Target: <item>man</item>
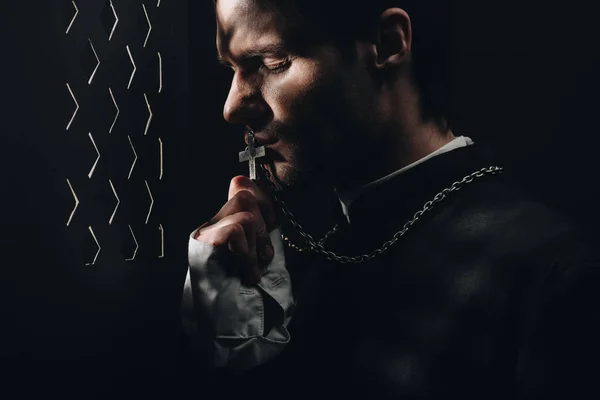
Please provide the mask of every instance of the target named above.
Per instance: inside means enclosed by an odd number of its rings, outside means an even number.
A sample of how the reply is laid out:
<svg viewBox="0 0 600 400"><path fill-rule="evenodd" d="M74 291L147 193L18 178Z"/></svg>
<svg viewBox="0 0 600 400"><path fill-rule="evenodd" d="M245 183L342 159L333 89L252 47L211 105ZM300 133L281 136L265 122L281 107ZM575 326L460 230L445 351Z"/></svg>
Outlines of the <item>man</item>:
<svg viewBox="0 0 600 400"><path fill-rule="evenodd" d="M265 146L257 181L241 176L232 179L226 205L190 235L189 268L183 295L183 320L192 344L202 347L199 339L209 328L212 353L220 395L232 393L254 398L299 397L316 394L379 398L579 398L590 395L597 369L598 296L595 291L599 270L567 218L533 201L502 179L502 170L483 147L451 130L445 77L448 1L358 1L353 8L336 1L216 0L216 42L220 60L233 70L231 88L223 110L226 121L245 127L248 151ZM336 194L332 203L326 193Z"/></svg>

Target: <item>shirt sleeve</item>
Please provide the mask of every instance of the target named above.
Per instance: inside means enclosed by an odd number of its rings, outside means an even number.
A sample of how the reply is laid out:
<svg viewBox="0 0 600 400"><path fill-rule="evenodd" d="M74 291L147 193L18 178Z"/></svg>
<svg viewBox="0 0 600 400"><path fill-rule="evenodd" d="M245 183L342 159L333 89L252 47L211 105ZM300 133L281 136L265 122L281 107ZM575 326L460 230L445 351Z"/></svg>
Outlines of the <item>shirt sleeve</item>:
<svg viewBox="0 0 600 400"><path fill-rule="evenodd" d="M201 313L207 313L214 335L213 345L215 358L214 367L226 367L237 370L245 370L265 363L278 355L291 339L287 329L295 303L293 297L290 276L285 266L285 258L280 228L269 233L274 247L274 256L271 262L266 268L258 285L249 287L243 285L238 277L228 275L226 271L231 258L226 256L225 251L194 239L195 231L190 235L188 253L188 269L183 291L181 316L184 330L194 347L194 340L200 340L200 329L204 329L199 322L207 319L199 317ZM275 322L273 326L265 327L265 318ZM275 306L267 307L267 303Z"/></svg>

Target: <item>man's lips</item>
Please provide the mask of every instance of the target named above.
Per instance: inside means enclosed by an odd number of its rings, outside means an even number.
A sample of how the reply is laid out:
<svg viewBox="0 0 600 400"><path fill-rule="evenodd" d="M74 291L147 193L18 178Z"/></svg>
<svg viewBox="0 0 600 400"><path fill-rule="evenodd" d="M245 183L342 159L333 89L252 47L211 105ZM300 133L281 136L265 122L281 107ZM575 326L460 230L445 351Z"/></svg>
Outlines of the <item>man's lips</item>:
<svg viewBox="0 0 600 400"><path fill-rule="evenodd" d="M277 142L278 141L276 138L258 134L255 134L255 144L257 147L260 146L273 144ZM244 135L244 139L247 146L249 143L249 137L247 133Z"/></svg>
<svg viewBox="0 0 600 400"><path fill-rule="evenodd" d="M266 135L255 134L255 147L266 146L266 157L262 157L257 160L260 162L266 162L266 160L270 160L274 162L282 162L286 160L280 153L277 149L277 144L279 143L279 139L275 137ZM247 146L249 141L248 133L244 133L244 139Z"/></svg>

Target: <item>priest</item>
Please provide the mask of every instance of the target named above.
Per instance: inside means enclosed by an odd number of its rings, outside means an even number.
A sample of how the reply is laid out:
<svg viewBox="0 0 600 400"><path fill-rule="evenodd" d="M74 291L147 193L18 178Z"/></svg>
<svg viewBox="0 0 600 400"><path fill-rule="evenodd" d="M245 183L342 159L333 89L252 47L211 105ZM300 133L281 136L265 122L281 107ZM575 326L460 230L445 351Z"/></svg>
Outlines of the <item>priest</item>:
<svg viewBox="0 0 600 400"><path fill-rule="evenodd" d="M232 178L226 204L189 236L189 266L182 299L182 318L191 350L204 349L208 337L212 375L191 375L190 387L195 389L212 380L220 397L230 395L266 399L317 395L382 399L508 399L591 398L599 394L594 384L598 367L600 266L570 219L530 198L503 177L503 167L487 147L452 129L446 77L449 1L357 1L352 8L340 1L292 0L216 0L216 45L222 63L232 70L232 82L223 113L227 121L245 128L246 149L239 158L250 163L250 175Z"/></svg>

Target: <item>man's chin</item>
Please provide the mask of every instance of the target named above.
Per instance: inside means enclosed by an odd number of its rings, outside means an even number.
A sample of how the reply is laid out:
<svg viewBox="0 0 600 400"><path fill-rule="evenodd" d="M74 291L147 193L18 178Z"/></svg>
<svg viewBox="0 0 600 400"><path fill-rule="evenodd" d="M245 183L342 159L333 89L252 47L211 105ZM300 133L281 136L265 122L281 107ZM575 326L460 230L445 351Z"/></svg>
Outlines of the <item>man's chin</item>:
<svg viewBox="0 0 600 400"><path fill-rule="evenodd" d="M295 193L313 188L317 185L317 179L315 179L315 175L298 169L284 162L273 162L266 166L270 176L270 181L275 191L285 194L290 193Z"/></svg>

